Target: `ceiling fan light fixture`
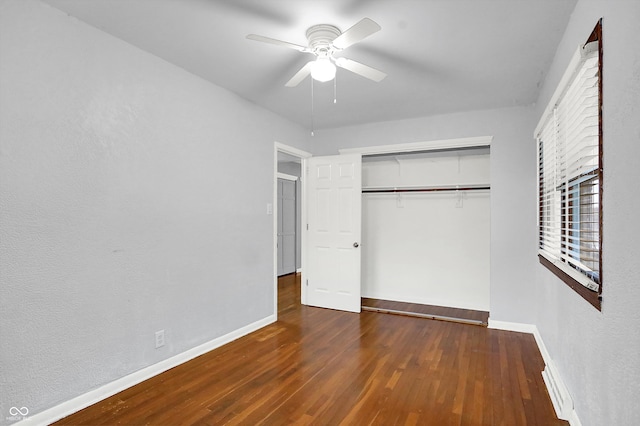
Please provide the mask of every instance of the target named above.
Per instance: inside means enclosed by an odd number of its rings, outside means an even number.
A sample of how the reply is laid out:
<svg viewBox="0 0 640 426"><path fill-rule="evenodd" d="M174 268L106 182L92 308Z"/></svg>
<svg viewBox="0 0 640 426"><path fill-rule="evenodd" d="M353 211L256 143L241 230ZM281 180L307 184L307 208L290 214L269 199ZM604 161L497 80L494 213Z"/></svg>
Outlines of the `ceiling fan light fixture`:
<svg viewBox="0 0 640 426"><path fill-rule="evenodd" d="M309 61L291 78L285 83L285 87L295 87L310 75L313 81L326 82L336 79L336 66L378 83L386 77L385 73L376 69L352 60L341 57L335 59L333 55L367 38L381 29L380 25L368 18L364 18L342 33L336 26L328 24L321 24L310 26L305 34L309 43L305 46L254 34L247 35L247 39L289 48L304 53L310 53L316 56L316 60Z"/></svg>
<svg viewBox="0 0 640 426"><path fill-rule="evenodd" d="M318 57L317 60L312 63L311 70L311 75L314 80L321 82L326 82L334 79L336 74L336 67L331 61L328 57Z"/></svg>

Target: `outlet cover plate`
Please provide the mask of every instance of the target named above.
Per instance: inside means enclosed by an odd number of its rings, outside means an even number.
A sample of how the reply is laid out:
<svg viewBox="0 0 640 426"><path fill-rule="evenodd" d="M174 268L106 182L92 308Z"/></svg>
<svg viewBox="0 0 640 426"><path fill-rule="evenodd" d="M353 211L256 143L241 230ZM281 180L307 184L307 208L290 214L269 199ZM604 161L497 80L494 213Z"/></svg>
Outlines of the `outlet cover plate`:
<svg viewBox="0 0 640 426"><path fill-rule="evenodd" d="M156 349L161 347L165 345L165 332L164 330L160 330L156 332L155 333L155 347Z"/></svg>

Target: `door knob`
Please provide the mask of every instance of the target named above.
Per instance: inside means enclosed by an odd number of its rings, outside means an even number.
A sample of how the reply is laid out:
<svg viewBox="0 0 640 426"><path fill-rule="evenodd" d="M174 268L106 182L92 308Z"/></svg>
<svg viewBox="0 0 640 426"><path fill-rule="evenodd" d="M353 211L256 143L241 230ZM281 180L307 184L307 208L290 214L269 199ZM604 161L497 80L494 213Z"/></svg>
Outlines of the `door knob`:
<svg viewBox="0 0 640 426"><path fill-rule="evenodd" d="M358 248L359 247L359 243L358 242L354 242L353 245L354 248Z"/></svg>

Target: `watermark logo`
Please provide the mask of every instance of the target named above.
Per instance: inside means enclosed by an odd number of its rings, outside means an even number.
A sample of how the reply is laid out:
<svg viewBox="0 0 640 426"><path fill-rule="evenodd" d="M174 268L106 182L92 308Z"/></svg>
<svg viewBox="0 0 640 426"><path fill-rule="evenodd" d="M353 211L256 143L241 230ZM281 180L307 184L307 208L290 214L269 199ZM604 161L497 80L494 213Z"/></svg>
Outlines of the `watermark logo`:
<svg viewBox="0 0 640 426"><path fill-rule="evenodd" d="M9 412L10 416L6 417L6 420L11 421L15 421L24 420L28 414L30 410L26 407L18 407L14 406L9 409Z"/></svg>

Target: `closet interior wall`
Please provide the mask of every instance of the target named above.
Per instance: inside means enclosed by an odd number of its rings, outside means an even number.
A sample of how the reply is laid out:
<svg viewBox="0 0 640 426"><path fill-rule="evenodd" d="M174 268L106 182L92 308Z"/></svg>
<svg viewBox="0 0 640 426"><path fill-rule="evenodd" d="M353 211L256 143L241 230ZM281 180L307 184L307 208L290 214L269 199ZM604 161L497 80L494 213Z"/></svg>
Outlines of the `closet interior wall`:
<svg viewBox="0 0 640 426"><path fill-rule="evenodd" d="M363 156L362 176L363 180L362 265L362 297L477 310L489 312L490 222L490 201L489 148L481 148L373 156Z"/></svg>

